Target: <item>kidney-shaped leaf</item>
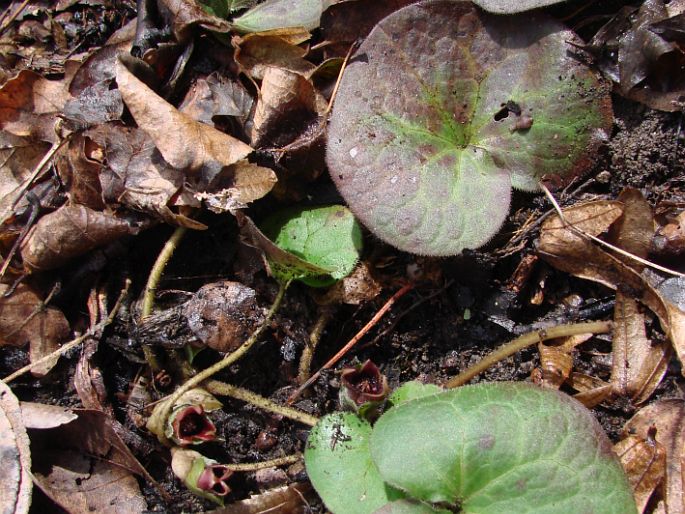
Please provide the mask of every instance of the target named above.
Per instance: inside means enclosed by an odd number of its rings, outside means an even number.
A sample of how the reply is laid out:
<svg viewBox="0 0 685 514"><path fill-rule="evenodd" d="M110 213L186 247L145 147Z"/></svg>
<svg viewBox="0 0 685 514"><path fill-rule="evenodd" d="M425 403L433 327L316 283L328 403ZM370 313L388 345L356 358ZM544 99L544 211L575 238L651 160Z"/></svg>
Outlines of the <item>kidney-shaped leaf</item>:
<svg viewBox="0 0 685 514"><path fill-rule="evenodd" d="M326 275L308 273L304 269L299 276L287 276L292 272L288 271L286 276L278 277L282 280L296 278L311 286L327 286L348 275L356 265L362 246L362 239L360 227L349 210L343 206L333 205L333 206L310 208L292 208L277 212L265 220L262 227L265 234L281 249L294 255L308 263L326 271ZM277 264L270 261L272 272L276 275L280 274Z"/></svg>
<svg viewBox="0 0 685 514"><path fill-rule="evenodd" d="M352 58L341 83L331 121L327 157L332 178L355 214L378 237L403 250L419 254L450 255L485 244L498 230L508 213L511 187L536 192L541 178L555 183L584 172L592 161L593 152L605 137L612 120L609 96L591 71L571 56L576 35L540 13L504 18L480 12L472 3L439 0L413 4L392 14L378 24Z"/></svg>
<svg viewBox="0 0 685 514"><path fill-rule="evenodd" d="M385 482L404 491L413 498L443 505L460 505L462 513L497 514L507 512L515 513L556 514L591 512L606 514L637 513L629 484L600 426L583 406L565 394L520 383L491 383L464 387L410 401L389 410L377 421L369 440L371 456Z"/></svg>
<svg viewBox="0 0 685 514"><path fill-rule="evenodd" d="M487 11L498 14L506 14L517 13L546 6L564 2L566 0L474 0L475 3Z"/></svg>
<svg viewBox="0 0 685 514"><path fill-rule="evenodd" d="M372 426L352 413L335 413L324 417L311 431L305 452L305 459L308 476L317 491L332 512L350 514L363 514L373 512L390 501L404 497L402 493L384 484L369 454L368 441Z"/></svg>

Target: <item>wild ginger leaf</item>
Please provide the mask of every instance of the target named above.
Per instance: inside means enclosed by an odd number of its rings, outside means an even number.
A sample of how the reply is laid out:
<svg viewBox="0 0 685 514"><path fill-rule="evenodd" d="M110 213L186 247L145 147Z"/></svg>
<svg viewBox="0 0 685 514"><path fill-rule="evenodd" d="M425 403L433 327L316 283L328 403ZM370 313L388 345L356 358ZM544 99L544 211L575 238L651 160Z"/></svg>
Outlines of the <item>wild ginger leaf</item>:
<svg viewBox="0 0 685 514"><path fill-rule="evenodd" d="M594 151L605 137L612 120L609 96L591 71L570 55L577 36L540 13L504 18L480 12L470 3L441 0L413 4L381 20L351 59L340 86L329 129L327 160L332 178L353 212L375 235L402 250L420 254L451 255L485 244L500 228L508 212L511 188L536 191L541 178L560 183L587 170Z"/></svg>

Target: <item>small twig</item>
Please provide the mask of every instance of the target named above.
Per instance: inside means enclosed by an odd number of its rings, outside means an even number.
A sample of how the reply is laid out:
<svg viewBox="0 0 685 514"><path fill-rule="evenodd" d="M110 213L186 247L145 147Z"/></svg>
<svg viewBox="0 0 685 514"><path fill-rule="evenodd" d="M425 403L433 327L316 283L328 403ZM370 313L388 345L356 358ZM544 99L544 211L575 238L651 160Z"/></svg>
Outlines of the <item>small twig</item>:
<svg viewBox="0 0 685 514"><path fill-rule="evenodd" d="M330 319L332 314L331 307L323 307L309 336L309 340L306 342L301 355L298 370L298 383L302 384L311 376L311 364L315 350L319 343L323 332Z"/></svg>
<svg viewBox="0 0 685 514"><path fill-rule="evenodd" d="M380 320L395 302L414 287L414 284L410 283L404 286L393 295L361 330L315 373L288 398L288 404L292 404L302 393L309 386L318 378L323 371L333 366Z"/></svg>
<svg viewBox="0 0 685 514"><path fill-rule="evenodd" d="M443 384L444 388L454 388L465 384L473 378L498 362L507 358L519 351L529 346L546 340L582 334L597 334L611 331L613 324L610 320L593 322L561 325L544 330L534 331L519 337L503 345L488 355L479 362Z"/></svg>
<svg viewBox="0 0 685 514"><path fill-rule="evenodd" d="M128 292L131 283L130 279L126 279L125 285L108 317L100 323L92 327L83 335L61 346L59 349L44 357L27 365L4 378L3 382L8 383L12 381L27 372L40 365L66 353L88 338L92 337L107 326L112 323Z"/></svg>
<svg viewBox="0 0 685 514"><path fill-rule="evenodd" d="M20 6L7 18L0 29L0 36L9 26L21 13L26 7L29 4L30 0L24 0Z"/></svg>
<svg viewBox="0 0 685 514"><path fill-rule="evenodd" d="M223 382L215 380L209 380L205 385L206 390L213 394L221 396L228 396L246 402L259 408L267 411L310 426L314 426L318 422L318 418L312 415L290 407L281 405L251 391Z"/></svg>
<svg viewBox="0 0 685 514"><path fill-rule="evenodd" d="M162 400L164 404L159 416L161 420L166 420L169 416L174 403L186 392L200 384L222 370L231 365L244 356L247 352L255 343L269 324L280 306L281 302L290 282L279 283L279 290L276 297L262 323L242 345L232 353L228 354L221 360L191 377L166 398Z"/></svg>
<svg viewBox="0 0 685 514"><path fill-rule="evenodd" d="M222 466L231 471L242 472L249 472L256 471L261 469L292 464L299 461L304 457L300 454L295 454L260 462L253 463L227 464Z"/></svg>
<svg viewBox="0 0 685 514"><path fill-rule="evenodd" d="M540 183L541 187L552 204L565 227L581 237L587 238L606 248L607 248L625 257L638 262L649 267L678 277L685 278L685 274L675 271L642 258L607 242L582 230L567 222L559 205L553 195L544 184Z"/></svg>

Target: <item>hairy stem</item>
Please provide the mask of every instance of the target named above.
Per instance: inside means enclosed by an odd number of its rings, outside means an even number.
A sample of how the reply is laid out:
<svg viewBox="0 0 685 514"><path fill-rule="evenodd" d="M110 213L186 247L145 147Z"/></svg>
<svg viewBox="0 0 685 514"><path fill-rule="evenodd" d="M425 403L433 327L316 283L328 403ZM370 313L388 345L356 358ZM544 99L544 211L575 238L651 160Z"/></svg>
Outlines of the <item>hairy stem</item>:
<svg viewBox="0 0 685 514"><path fill-rule="evenodd" d="M611 321L592 322L560 325L549 329L539 330L525 334L501 346L477 363L442 385L446 388L454 388L463 385L479 374L498 362L507 358L519 351L534 344L551 339L589 333L596 334L609 332L613 325Z"/></svg>
<svg viewBox="0 0 685 514"><path fill-rule="evenodd" d="M317 417L293 408L281 405L251 391L223 382L213 380L206 382L205 387L210 393L221 396L228 396L251 404L259 408L267 411L310 426L314 426L318 421Z"/></svg>
<svg viewBox="0 0 685 514"><path fill-rule="evenodd" d="M331 308L324 307L320 313L310 334L309 339L305 344L300 359L298 371L298 384L304 384L311 375L311 364L315 350L321 338L323 332L331 317Z"/></svg>

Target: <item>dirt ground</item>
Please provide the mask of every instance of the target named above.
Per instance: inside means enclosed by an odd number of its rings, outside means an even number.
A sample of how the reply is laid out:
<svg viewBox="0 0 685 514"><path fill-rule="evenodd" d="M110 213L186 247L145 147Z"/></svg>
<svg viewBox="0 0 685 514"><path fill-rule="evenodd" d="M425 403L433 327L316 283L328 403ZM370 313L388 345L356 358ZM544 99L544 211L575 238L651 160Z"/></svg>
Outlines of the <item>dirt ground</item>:
<svg viewBox="0 0 685 514"><path fill-rule="evenodd" d="M410 379L439 384L459 373L504 342L529 331L575 321L612 319L614 291L554 269L536 256L540 224L530 223L552 209L544 196L516 193L510 214L502 230L486 247L451 258L424 258L399 252L365 232L364 260L383 289L379 296L359 306L337 306L316 350L311 369L316 370L367 323L391 295L408 279L417 279L415 288L401 298L335 369L371 358L387 377L392 388ZM186 490L171 473L167 452L147 431L133 424L126 401L145 364L137 334L136 313L149 269L173 229L161 224L138 236L128 238L107 256L104 265L90 268L85 258L58 271L64 285L53 302L71 319L83 319L85 297L96 283L109 283L112 298L124 275L133 279L129 300L98 343L93 362L102 374L102 382L117 419L138 437L129 443L134 454L174 500L166 504L151 484L139 481L151 512L202 512L216 507ZM558 194L562 208L587 200L615 199L625 187L638 188L656 210L685 205L685 133L682 113L663 113L614 95L614 126L610 141L603 147L591 171ZM204 284L223 279L237 279L256 290L260 305L267 307L276 295L277 287L249 248L236 245L238 228L232 216L203 214L201 219L211 230L188 233L167 267L159 287L158 309L174 307ZM295 389L299 355L322 309L305 285L291 285L280 311L249 355L218 377L282 403ZM303 451L308 432L306 427L227 398L224 407L214 417L220 439L203 447L204 454L221 462L255 462ZM26 374L13 383L12 390L22 400L74 407L82 405L72 383L81 349L71 351L47 376L39 380ZM302 463L296 463L277 473L236 473L230 482L231 490L227 504L276 485L308 480ZM611 369L611 337L597 336L574 354L574 370L608 380ZM336 410L339 381L337 371L326 371L294 406L317 416ZM532 347L498 364L473 381L527 381L540 362L537 349ZM626 401L592 409L604 429L613 441L637 408ZM653 398L682 397L684 383L678 361L674 358ZM0 375L5 376L29 362L27 348L0 348ZM307 186L316 200L341 201L326 173ZM131 5L114 8L103 24L115 27L134 15ZM61 511L36 488L31 513ZM279 204L267 197L251 206L252 217L259 219ZM215 351L201 352L194 363L198 370L219 359ZM657 319L648 315L648 334L656 340L664 338ZM661 260L663 264L685 272L681 258ZM313 495L308 496L311 512L324 512L320 501ZM532 264L523 279L515 273L524 259ZM106 30L91 41L94 46L111 32ZM159 385L158 397L167 392ZM96 8L80 7L83 13Z"/></svg>

